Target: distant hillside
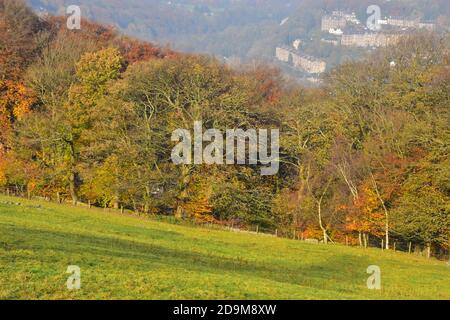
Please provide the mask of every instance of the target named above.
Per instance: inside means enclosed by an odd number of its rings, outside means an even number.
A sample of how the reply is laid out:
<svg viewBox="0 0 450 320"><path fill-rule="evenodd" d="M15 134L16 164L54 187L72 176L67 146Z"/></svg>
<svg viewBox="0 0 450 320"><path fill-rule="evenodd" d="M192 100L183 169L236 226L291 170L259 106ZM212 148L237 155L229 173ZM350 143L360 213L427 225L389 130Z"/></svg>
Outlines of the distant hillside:
<svg viewBox="0 0 450 320"><path fill-rule="evenodd" d="M417 256L371 249L360 249L341 246L324 246L260 235L243 234L210 229L174 225L154 220L140 219L96 209L86 209L0 196L0 299L362 299L449 299L448 267L442 262ZM369 276L366 271L371 264L381 267L382 290L368 290L366 283ZM79 266L81 273L81 290L67 291L66 283L69 276L66 272L69 265Z"/></svg>
<svg viewBox="0 0 450 320"><path fill-rule="evenodd" d="M157 42L163 45L168 44L176 50L212 54L237 64L258 60L268 62L274 62L275 47L281 44L290 44L296 39L301 39L305 45L302 49L305 53L326 60L328 69L345 61L362 58L368 51L358 48L343 48L330 46L321 42L320 25L322 16L335 10L355 12L362 22L367 20L366 10L369 5L376 4L381 7L383 16L390 15L408 17L417 17L424 20L432 20L447 25L450 14L450 2L446 0L396 0L392 1L380 0L302 0L283 2L276 0L260 0L238 1L224 0L210 1L176 0L172 1L152 0L131 0L126 2L115 0L78 0L85 18L113 25L124 32L143 39ZM28 0L37 11L56 13L64 16L64 8L75 2L71 0ZM287 73L297 77L297 72L279 64Z"/></svg>
<svg viewBox="0 0 450 320"><path fill-rule="evenodd" d="M203 52L225 56L238 56L244 58L267 58L273 56L273 47L279 42L289 38L300 36L307 38L319 27L322 14L338 9L355 11L360 16L365 16L367 7L372 4L378 4L382 9L382 14L409 16L418 16L427 20L448 17L450 13L450 2L446 0L399 0L395 1L377 0L302 0L283 2L276 0L259 0L239 1L223 0L211 1L175 0L171 1L153 0L130 0L126 2L118 0L78 0L87 19L112 24L130 34L149 40L165 43L169 42L174 48L187 51ZM47 10L52 13L64 14L64 7L75 3L71 0L28 0L36 10ZM280 21L289 17L288 23L280 27Z"/></svg>

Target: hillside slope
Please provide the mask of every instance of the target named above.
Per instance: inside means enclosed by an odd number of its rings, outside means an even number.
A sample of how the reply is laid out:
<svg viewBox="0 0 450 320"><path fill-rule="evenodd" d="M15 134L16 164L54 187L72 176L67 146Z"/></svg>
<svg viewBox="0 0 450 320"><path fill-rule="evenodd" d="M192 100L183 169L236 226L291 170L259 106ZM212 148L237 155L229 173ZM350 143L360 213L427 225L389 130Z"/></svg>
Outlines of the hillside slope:
<svg viewBox="0 0 450 320"><path fill-rule="evenodd" d="M443 262L405 254L377 250L318 245L270 237L175 225L106 212L5 197L0 198L0 299L248 299L427 299L450 299L449 267ZM381 267L382 290L376 291L368 290L366 284L368 275L365 271L369 265L377 265ZM81 291L69 291L66 287L68 265L78 265L81 269Z"/></svg>

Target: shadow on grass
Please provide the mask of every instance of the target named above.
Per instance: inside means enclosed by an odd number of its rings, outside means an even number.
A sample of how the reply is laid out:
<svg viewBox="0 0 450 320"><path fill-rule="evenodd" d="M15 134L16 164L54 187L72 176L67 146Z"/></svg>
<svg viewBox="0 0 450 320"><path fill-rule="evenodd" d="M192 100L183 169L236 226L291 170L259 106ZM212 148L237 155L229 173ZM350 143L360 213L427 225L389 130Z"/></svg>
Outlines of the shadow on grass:
<svg viewBox="0 0 450 320"><path fill-rule="evenodd" d="M113 238L113 236L95 236L50 230L41 230L0 224L4 247L10 250L30 250L36 252L50 250L57 252L58 257L43 254L39 256L39 263L56 263L69 260L75 262L81 256L85 260L92 259L90 266L101 265L104 260L125 259L134 261L126 261L127 265L121 266L122 270L131 274L133 270L151 270L164 264L194 272L212 273L221 275L225 273L235 273L245 277L259 278L291 285L295 284L325 290L353 293L362 287L367 277L365 271L369 263L367 258L347 255L337 255L329 254L319 263L305 263L294 267L288 265L284 266L281 261L275 260L273 264L263 261L249 260L242 256L232 258L215 254L214 252L204 253L188 251L184 248L170 248L159 245L129 240ZM148 239L163 238L172 242L187 240L175 233L155 230L155 234L151 234L152 230L149 230ZM24 259L35 260L35 257L14 257L13 260ZM7 260L6 263L15 263Z"/></svg>

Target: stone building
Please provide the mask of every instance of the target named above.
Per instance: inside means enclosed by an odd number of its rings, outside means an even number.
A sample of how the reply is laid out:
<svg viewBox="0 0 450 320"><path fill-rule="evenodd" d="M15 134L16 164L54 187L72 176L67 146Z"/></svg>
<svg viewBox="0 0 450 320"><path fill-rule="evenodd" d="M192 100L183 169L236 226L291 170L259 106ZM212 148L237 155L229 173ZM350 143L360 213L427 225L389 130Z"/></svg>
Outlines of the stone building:
<svg viewBox="0 0 450 320"><path fill-rule="evenodd" d="M397 43L401 35L395 34L371 33L355 33L353 34L344 34L341 39L341 45L345 46L366 47L385 47Z"/></svg>
<svg viewBox="0 0 450 320"><path fill-rule="evenodd" d="M307 73L312 74L319 74L325 72L326 68L326 62L304 54L292 49L284 47L276 47L276 56L278 60L284 62L288 63L292 63L293 67Z"/></svg>
<svg viewBox="0 0 450 320"><path fill-rule="evenodd" d="M343 17L346 21L351 23L354 24L358 24L362 23L358 20L355 12L349 13L341 11L333 11L332 14L332 16L337 17Z"/></svg>
<svg viewBox="0 0 450 320"><path fill-rule="evenodd" d="M347 21L345 17L339 16L327 15L322 17L321 30L327 32L331 29L342 29L346 27L347 25Z"/></svg>
<svg viewBox="0 0 450 320"><path fill-rule="evenodd" d="M387 20L387 24L393 26L404 28L415 28L419 27L419 20L417 19L409 20L411 19L406 19L402 17L389 17Z"/></svg>
<svg viewBox="0 0 450 320"><path fill-rule="evenodd" d="M290 54L291 54L289 49L282 47L277 47L276 50L276 58L280 61L285 62L289 62Z"/></svg>
<svg viewBox="0 0 450 320"><path fill-rule="evenodd" d="M358 25L361 23L360 22L357 18L355 13L346 13L342 11L333 11L331 15L326 15L322 17L322 19L321 30L327 32L331 29L344 29L347 25L348 24Z"/></svg>
<svg viewBox="0 0 450 320"><path fill-rule="evenodd" d="M432 31L436 29L436 24L432 22L420 22L418 26L421 29L425 29L429 31Z"/></svg>

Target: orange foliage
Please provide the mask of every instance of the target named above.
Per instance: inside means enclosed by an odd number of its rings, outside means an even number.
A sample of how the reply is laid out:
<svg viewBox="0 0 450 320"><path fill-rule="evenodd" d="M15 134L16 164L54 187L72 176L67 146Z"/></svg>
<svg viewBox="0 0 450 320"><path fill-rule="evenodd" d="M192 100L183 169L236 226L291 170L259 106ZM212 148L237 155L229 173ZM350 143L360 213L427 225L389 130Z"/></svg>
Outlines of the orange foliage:
<svg viewBox="0 0 450 320"><path fill-rule="evenodd" d="M174 57L176 54L172 51L168 49L162 49L153 45L153 44L147 42L143 42L135 39L122 38L118 41L117 45L122 56L124 57L125 63L127 66L140 61L147 61L153 59L162 59L168 57Z"/></svg>
<svg viewBox="0 0 450 320"><path fill-rule="evenodd" d="M146 61L152 59L159 59L176 56L177 54L169 49L162 49L153 45L153 44L126 37L120 37L114 27L101 25L87 20L81 20L81 30L68 30L66 27L66 17L51 17L49 20L52 26L52 30L54 34L60 33L64 33L64 36L74 38L74 41L90 41L95 44L98 48L105 48L110 46L117 47L124 58L125 66L132 64L139 61Z"/></svg>
<svg viewBox="0 0 450 320"><path fill-rule="evenodd" d="M306 229L303 233L303 237L306 239L313 239L322 240L323 238L323 232L315 225L310 225L312 224L308 225Z"/></svg>
<svg viewBox="0 0 450 320"><path fill-rule="evenodd" d="M4 147L6 136L9 132L13 123L17 120L19 120L30 111L34 100L28 89L20 82L15 82L7 80L0 80L0 146Z"/></svg>
<svg viewBox="0 0 450 320"><path fill-rule="evenodd" d="M209 203L209 200L205 197L200 197L197 199L195 199L191 201L184 206L184 208L189 215L197 221L204 222L212 222L215 220L212 216L212 207Z"/></svg>
<svg viewBox="0 0 450 320"><path fill-rule="evenodd" d="M267 101L271 103L276 103L279 99L281 95L280 81L279 80L280 74L279 70L273 68L269 68L266 66L259 66L254 70L253 74L258 82L258 92L262 93L262 97Z"/></svg>
<svg viewBox="0 0 450 320"><path fill-rule="evenodd" d="M83 41L92 41L100 47L105 46L117 36L117 32L115 31L113 27L101 25L87 20L82 19L81 24L81 30L70 30L66 28L67 18L65 17L53 17L53 16L48 19L52 27L52 32L55 34L60 33L64 33L68 37L74 37L78 38Z"/></svg>
<svg viewBox="0 0 450 320"><path fill-rule="evenodd" d="M381 207L381 204L371 186L370 182L366 181L361 188L360 196L355 202L352 208L350 208L350 215L346 219L346 229L349 231L354 231L368 233L380 236L383 234L384 214Z"/></svg>

